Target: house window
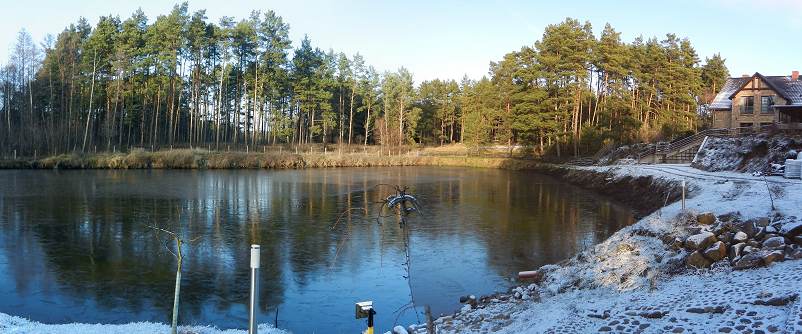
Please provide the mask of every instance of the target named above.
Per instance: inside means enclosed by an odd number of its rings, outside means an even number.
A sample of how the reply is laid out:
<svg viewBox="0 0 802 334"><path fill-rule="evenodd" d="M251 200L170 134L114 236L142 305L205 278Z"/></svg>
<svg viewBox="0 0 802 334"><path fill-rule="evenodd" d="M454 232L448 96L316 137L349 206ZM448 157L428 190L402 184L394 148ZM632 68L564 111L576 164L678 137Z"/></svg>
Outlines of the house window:
<svg viewBox="0 0 802 334"><path fill-rule="evenodd" d="M761 113L768 114L766 113L771 113L773 112L772 107L774 105L773 96L762 96L761 99Z"/></svg>
<svg viewBox="0 0 802 334"><path fill-rule="evenodd" d="M753 127L753 123L740 123L739 126L741 128L748 128Z"/></svg>
<svg viewBox="0 0 802 334"><path fill-rule="evenodd" d="M741 106L741 112L744 114L752 114L754 111L754 97L752 96L745 96L747 97L743 97L743 102Z"/></svg>

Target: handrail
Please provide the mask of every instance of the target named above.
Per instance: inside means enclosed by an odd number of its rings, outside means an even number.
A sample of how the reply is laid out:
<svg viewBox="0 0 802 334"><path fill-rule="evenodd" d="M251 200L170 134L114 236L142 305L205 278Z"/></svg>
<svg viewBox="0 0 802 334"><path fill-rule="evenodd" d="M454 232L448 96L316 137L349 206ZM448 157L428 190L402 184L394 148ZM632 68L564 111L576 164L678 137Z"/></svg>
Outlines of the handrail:
<svg viewBox="0 0 802 334"><path fill-rule="evenodd" d="M668 154L704 140L705 137L736 137L755 134L765 132L776 129L776 125L772 124L756 128L752 127L724 128L707 129L686 137L678 139L669 143L658 143L643 150L638 153L638 160L646 156L659 153Z"/></svg>

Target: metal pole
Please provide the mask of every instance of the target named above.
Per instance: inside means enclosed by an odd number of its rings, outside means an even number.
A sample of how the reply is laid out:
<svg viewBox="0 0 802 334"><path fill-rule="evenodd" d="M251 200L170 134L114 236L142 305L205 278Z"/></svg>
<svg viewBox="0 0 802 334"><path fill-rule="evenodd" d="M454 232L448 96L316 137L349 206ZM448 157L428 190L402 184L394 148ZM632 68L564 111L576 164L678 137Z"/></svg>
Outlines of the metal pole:
<svg viewBox="0 0 802 334"><path fill-rule="evenodd" d="M260 245L251 245L250 263L251 273L250 298L249 305L249 334L257 334L258 326L256 319L256 305L258 301L258 272L260 265Z"/></svg>
<svg viewBox="0 0 802 334"><path fill-rule="evenodd" d="M682 206L682 210L685 210L686 207L685 202L686 186L686 182L684 179L682 182L682 202L681 200Z"/></svg>

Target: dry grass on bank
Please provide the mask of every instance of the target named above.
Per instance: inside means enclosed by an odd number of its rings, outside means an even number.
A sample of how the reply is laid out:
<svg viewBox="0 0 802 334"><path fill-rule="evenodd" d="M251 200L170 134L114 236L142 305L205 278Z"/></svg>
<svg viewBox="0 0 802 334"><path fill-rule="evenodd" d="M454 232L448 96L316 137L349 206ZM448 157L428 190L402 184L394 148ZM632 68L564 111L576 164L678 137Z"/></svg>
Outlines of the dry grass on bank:
<svg viewBox="0 0 802 334"><path fill-rule="evenodd" d="M150 152L137 150L127 153L65 154L29 161L0 161L0 168L69 169L236 169L240 168L263 169L291 169L314 168L352 167L426 166L478 167L482 168L527 169L535 168L538 163L534 161L501 158L421 155L414 153L387 156L373 153L295 153L221 152L202 150L179 149Z"/></svg>

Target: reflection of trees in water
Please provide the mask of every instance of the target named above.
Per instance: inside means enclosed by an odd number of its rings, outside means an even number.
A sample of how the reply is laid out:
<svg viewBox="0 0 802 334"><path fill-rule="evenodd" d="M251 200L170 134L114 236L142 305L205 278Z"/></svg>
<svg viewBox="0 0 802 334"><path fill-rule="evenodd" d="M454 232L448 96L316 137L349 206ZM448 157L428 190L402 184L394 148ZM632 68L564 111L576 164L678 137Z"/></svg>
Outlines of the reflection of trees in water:
<svg viewBox="0 0 802 334"><path fill-rule="evenodd" d="M422 204L422 213L410 223L414 238L426 241L412 247L441 250L440 241L478 242L489 266L502 275L526 268L534 263L556 262L588 244L598 242L633 220L630 214L615 205L545 177L524 173L490 170L396 168L392 169L322 169L295 171L109 171L12 173L14 179L0 180L0 241L18 291L42 289L68 295L76 300L93 299L104 309L122 308L149 314L154 306L167 320L171 309L175 262L144 223L178 227L187 237L204 236L185 251L181 312L182 322L206 312L227 313L232 306L248 304L249 245L256 242L262 246L262 258L260 306L271 313L283 301L290 283L302 288L340 274L365 272L367 266L402 262L403 246L402 232L394 222L376 225L374 207L388 195L386 189L373 188L378 183L409 185ZM358 209L348 213L340 230L332 231L329 227L340 213L354 207L370 207L369 220ZM350 232L334 262L334 255L346 229ZM50 272L32 273L42 262L50 266ZM46 286L51 281L57 282L60 289Z"/></svg>
<svg viewBox="0 0 802 334"><path fill-rule="evenodd" d="M423 205L436 203L439 207L433 211L443 216L433 218L454 222L437 228L425 229L426 238L438 239L438 234L454 234L481 241L485 246L489 265L502 275L509 275L520 270L533 269L529 266L558 262L581 250L605 239L619 229L634 222L630 211L610 201L549 177L530 173L499 171L494 170L463 177L446 179L430 185L426 192L433 196ZM464 225L464 220L474 220Z"/></svg>
<svg viewBox="0 0 802 334"><path fill-rule="evenodd" d="M175 226L187 236L204 236L200 242L187 248L182 293L182 314L200 314L202 305L210 303L220 310L246 302L248 293L248 251L250 243L260 243L262 247L261 304L264 309L272 309L283 300L282 262L287 259L299 283L303 283L309 273L326 267L333 240L326 226L341 200L330 195L325 184L296 182L270 182L256 174L238 175L210 174L194 181L198 190L189 189L190 198L142 198L134 194L127 196L106 196L97 188L107 181L103 176L59 179L53 187L69 191L69 196L48 192L36 195L36 201L27 201L13 208L4 206L2 214L10 222L0 225L5 237L14 240L4 252L9 255L11 268L22 267L25 261L46 262L63 292L77 299L93 298L103 308L125 307L136 312L151 305L169 316L174 279L174 261L144 224L149 222L165 226ZM17 256L20 244L36 242L45 253L42 259L27 254ZM17 285L24 286L35 275L22 270L14 272Z"/></svg>

